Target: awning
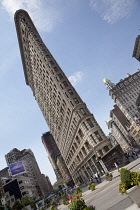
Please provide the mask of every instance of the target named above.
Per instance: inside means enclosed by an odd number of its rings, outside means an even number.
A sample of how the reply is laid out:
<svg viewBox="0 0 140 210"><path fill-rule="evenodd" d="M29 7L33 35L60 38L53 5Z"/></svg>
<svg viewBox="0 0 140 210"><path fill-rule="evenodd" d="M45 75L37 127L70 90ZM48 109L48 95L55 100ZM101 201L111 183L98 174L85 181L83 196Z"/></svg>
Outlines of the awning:
<svg viewBox="0 0 140 210"><path fill-rule="evenodd" d="M47 198L43 199L45 200L48 199L56 195L54 194L49 195Z"/></svg>
<svg viewBox="0 0 140 210"><path fill-rule="evenodd" d="M44 200L45 199L41 200L38 202L36 203L38 204L42 203Z"/></svg>
<svg viewBox="0 0 140 210"><path fill-rule="evenodd" d="M63 188L58 192L64 191L66 189L71 187L69 186Z"/></svg>

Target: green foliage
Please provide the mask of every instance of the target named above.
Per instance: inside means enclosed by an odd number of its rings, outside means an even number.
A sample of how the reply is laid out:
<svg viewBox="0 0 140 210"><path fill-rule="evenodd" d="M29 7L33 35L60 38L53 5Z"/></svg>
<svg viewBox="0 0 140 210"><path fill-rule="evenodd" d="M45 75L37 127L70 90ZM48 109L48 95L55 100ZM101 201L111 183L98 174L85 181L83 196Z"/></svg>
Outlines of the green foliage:
<svg viewBox="0 0 140 210"><path fill-rule="evenodd" d="M122 168L120 171L121 184L120 182L119 187L119 192L123 195L126 191L128 189L136 185L140 186L140 174L137 173L139 172L134 171L130 171L126 169Z"/></svg>
<svg viewBox="0 0 140 210"><path fill-rule="evenodd" d="M56 206L56 202L53 200L50 202L52 206Z"/></svg>
<svg viewBox="0 0 140 210"><path fill-rule="evenodd" d="M80 188L76 188L76 194L78 194L82 193L82 190Z"/></svg>
<svg viewBox="0 0 140 210"><path fill-rule="evenodd" d="M23 206L18 200L16 202L15 200L14 206L13 204L12 210L16 210L14 209L19 210L20 210L24 207Z"/></svg>
<svg viewBox="0 0 140 210"><path fill-rule="evenodd" d="M95 184L91 182L92 183L88 185L88 188L91 190L95 190Z"/></svg>
<svg viewBox="0 0 140 210"><path fill-rule="evenodd" d="M91 191L92 190L95 190L95 184L93 182L90 186Z"/></svg>
<svg viewBox="0 0 140 210"><path fill-rule="evenodd" d="M120 173L120 175L121 183L125 183L126 185L127 190L131 185L131 178L130 171L124 168L121 168Z"/></svg>
<svg viewBox="0 0 140 210"><path fill-rule="evenodd" d="M92 181L88 181L88 185L92 184L93 182Z"/></svg>
<svg viewBox="0 0 140 210"><path fill-rule="evenodd" d="M64 199L62 199L62 203L63 205L67 205L68 204L68 200Z"/></svg>
<svg viewBox="0 0 140 210"><path fill-rule="evenodd" d="M137 185L138 181L138 172L134 171L132 171L131 173L130 171L131 184L132 185Z"/></svg>
<svg viewBox="0 0 140 210"><path fill-rule="evenodd" d="M127 188L126 184L124 183L120 183L119 186L119 191L123 196L125 192L126 192Z"/></svg>
<svg viewBox="0 0 140 210"><path fill-rule="evenodd" d="M106 172L105 175L105 177L113 177L112 173L110 173Z"/></svg>
<svg viewBox="0 0 140 210"><path fill-rule="evenodd" d="M82 198L78 195L74 195L69 197L70 201L69 200L70 204L68 206L69 209L72 210L95 210L95 206L86 206L84 199Z"/></svg>
<svg viewBox="0 0 140 210"><path fill-rule="evenodd" d="M29 197L27 196L23 196L21 199L21 203L23 206L27 206L28 205L31 203Z"/></svg>
<svg viewBox="0 0 140 210"><path fill-rule="evenodd" d="M69 209L72 210L80 210L84 209L85 205L85 201L82 199L77 199L75 196L72 201L68 206Z"/></svg>
<svg viewBox="0 0 140 210"><path fill-rule="evenodd" d="M44 206L43 208L42 206L41 210L45 210Z"/></svg>
<svg viewBox="0 0 140 210"><path fill-rule="evenodd" d="M137 185L140 186L140 174L138 174L137 179Z"/></svg>
<svg viewBox="0 0 140 210"><path fill-rule="evenodd" d="M32 201L30 205L33 210L36 210L37 208L35 204L35 200L33 203Z"/></svg>
<svg viewBox="0 0 140 210"><path fill-rule="evenodd" d="M50 206L50 210L54 210L54 206Z"/></svg>

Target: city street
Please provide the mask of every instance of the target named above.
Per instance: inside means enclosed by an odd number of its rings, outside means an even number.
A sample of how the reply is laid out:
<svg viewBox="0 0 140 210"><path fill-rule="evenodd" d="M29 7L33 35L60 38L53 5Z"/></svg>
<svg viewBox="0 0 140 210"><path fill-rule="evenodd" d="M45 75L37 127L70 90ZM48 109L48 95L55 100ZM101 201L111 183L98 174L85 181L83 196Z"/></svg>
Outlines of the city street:
<svg viewBox="0 0 140 210"><path fill-rule="evenodd" d="M97 185L97 189L94 191L88 190L87 187L83 189L84 193L83 194L83 198L86 202L87 205L91 205L96 206L96 209L99 210L122 210L126 209L132 205L133 203L130 198L129 199L127 195L123 195L119 194L118 189L118 184L120 183L120 179L119 174L116 169L116 171L113 172L114 176L114 179L110 182L104 180L102 183ZM125 167L125 168L140 172L140 158L137 159L126 166ZM61 205L60 207L59 205L59 209L62 209L65 210L69 208L66 206ZM138 208L133 208L136 209Z"/></svg>

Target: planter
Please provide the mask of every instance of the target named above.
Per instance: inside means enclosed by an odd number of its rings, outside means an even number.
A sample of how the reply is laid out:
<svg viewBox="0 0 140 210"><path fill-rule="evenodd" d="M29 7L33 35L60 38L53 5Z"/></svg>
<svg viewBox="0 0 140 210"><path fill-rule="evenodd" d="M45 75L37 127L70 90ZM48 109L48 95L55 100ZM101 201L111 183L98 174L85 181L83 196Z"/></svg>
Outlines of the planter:
<svg viewBox="0 0 140 210"><path fill-rule="evenodd" d="M106 177L107 182L108 181L112 181L112 177L110 176L108 177Z"/></svg>
<svg viewBox="0 0 140 210"><path fill-rule="evenodd" d="M131 188L126 191L126 193L128 196L129 197L130 197L132 201L136 204L137 204L138 207L140 207L140 186L135 186Z"/></svg>

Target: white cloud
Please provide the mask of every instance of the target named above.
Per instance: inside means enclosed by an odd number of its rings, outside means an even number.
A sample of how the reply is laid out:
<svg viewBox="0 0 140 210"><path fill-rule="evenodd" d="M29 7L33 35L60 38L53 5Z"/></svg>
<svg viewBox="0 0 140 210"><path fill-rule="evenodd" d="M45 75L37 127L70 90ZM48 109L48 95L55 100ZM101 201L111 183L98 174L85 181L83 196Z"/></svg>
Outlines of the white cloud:
<svg viewBox="0 0 140 210"><path fill-rule="evenodd" d="M136 5L136 0L90 0L90 6L91 8L99 13L103 19L103 20L107 21L107 22L112 24L123 18L126 18L130 16L133 10Z"/></svg>
<svg viewBox="0 0 140 210"><path fill-rule="evenodd" d="M68 77L69 80L74 87L75 85L78 81L82 80L83 73L81 72L76 72L75 74Z"/></svg>
<svg viewBox="0 0 140 210"><path fill-rule="evenodd" d="M58 9L57 6L57 4L52 3L51 4L49 0L46 0L45 2L42 0L2 0L1 3L3 7L8 13L12 19L15 12L19 9L23 9L27 11L35 23L35 24L39 30L50 32L58 22L59 21L61 20L61 14Z"/></svg>

